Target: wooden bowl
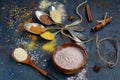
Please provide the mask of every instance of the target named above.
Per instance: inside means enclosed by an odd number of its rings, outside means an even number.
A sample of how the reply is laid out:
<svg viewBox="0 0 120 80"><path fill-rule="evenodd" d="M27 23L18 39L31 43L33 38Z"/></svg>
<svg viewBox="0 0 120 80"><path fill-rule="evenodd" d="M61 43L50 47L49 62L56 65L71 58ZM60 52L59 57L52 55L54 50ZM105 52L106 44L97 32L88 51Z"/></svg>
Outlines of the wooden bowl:
<svg viewBox="0 0 120 80"><path fill-rule="evenodd" d="M75 43L70 43L72 42L69 43L65 43L59 46L58 46L53 54L52 59L53 59L53 63L56 69L57 69L63 73L66 74L74 74L79 72L85 67L87 63L88 57L87 53L85 49L79 45ZM68 47L75 47L79 49L80 49L80 50L83 55L83 59L82 63L79 68L73 69L66 69L58 65L55 60L55 56L57 53L59 51L65 48L67 48Z"/></svg>

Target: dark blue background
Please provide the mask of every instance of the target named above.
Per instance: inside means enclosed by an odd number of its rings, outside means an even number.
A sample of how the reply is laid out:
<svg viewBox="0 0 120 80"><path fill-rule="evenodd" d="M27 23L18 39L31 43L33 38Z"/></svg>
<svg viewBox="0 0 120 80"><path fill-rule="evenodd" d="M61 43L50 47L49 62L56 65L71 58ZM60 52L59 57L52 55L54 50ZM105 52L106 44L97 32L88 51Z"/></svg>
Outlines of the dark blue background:
<svg viewBox="0 0 120 80"><path fill-rule="evenodd" d="M15 38L19 38L24 37L23 39L26 39L23 33L15 33L15 30L18 24L19 23L14 24L14 25L11 29L7 23L9 21L8 16L9 18L9 13L8 13L14 6L23 7L27 7L27 9L32 11L34 12L38 6L40 1L38 0L0 0L0 80L47 80L45 77L40 74L30 67L21 64L21 65L17 63L12 59L11 54L13 49L17 46L16 43ZM80 9L79 8L80 12L84 18L82 23L81 24L82 26L86 26L89 28L83 32L82 33L89 37L94 36L92 35L97 34L99 35L99 39L110 36L113 37L120 39L120 15L120 0L88 0L88 4L90 5L92 14L93 16L93 22L89 23L88 23L86 19L85 14L84 6L83 5ZM103 63L96 54L95 43L95 41L92 41L86 44L86 45L89 57L87 67L88 73L87 71L87 76L88 80L120 80L120 63L114 68L113 69L109 69L106 64ZM105 14L105 12L108 12L108 15L112 16L112 22L108 25L102 29L94 33L90 32L90 31L92 27L96 22L96 20L101 19ZM51 59L51 55L47 56L44 57L47 58L47 66L45 67L43 67L41 63L36 64L41 67L47 71L50 72L61 80L65 80L68 76L69 75L65 75L59 72L53 67ZM72 15L76 17L77 20L78 18L78 17L75 13L75 8L78 4L82 2L82 0L66 0L67 2L68 3L64 3L68 15ZM57 38L58 45L68 41L66 37L66 39L62 39L59 34L56 38ZM99 65L101 66L101 70L97 73L93 71L94 64L95 65ZM104 54L110 51L108 51L103 48L107 47L112 48L109 46L104 46L102 47ZM31 7L30 5L31 3L35 4L35 5ZM38 50L37 49L38 53L42 54L43 53ZM70 22L66 20L65 23L70 23ZM59 1L63 3L63 0L57 0ZM5 8L3 11L3 6L5 6ZM38 58L40 59L41 62L42 60L42 58ZM34 18L34 14L32 17ZM51 0L53 1L55 0Z"/></svg>

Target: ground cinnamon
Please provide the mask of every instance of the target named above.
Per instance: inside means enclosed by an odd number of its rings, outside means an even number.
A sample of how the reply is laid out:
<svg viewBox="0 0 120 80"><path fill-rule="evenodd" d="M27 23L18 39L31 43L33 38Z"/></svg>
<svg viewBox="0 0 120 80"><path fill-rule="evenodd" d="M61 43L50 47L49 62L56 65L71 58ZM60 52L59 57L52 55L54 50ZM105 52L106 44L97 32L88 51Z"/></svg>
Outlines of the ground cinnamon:
<svg viewBox="0 0 120 80"><path fill-rule="evenodd" d="M45 29L40 26L31 26L30 31L36 34L38 34L42 33Z"/></svg>
<svg viewBox="0 0 120 80"><path fill-rule="evenodd" d="M86 8L86 14L88 21L88 22L92 22L93 18L92 17L91 10L89 5L86 5L85 10Z"/></svg>
<svg viewBox="0 0 120 80"><path fill-rule="evenodd" d="M32 40L38 40L38 36L33 34L28 34L28 37Z"/></svg>
<svg viewBox="0 0 120 80"><path fill-rule="evenodd" d="M41 23L46 24L44 25L49 25L53 24L53 20L47 15L41 15L40 18Z"/></svg>

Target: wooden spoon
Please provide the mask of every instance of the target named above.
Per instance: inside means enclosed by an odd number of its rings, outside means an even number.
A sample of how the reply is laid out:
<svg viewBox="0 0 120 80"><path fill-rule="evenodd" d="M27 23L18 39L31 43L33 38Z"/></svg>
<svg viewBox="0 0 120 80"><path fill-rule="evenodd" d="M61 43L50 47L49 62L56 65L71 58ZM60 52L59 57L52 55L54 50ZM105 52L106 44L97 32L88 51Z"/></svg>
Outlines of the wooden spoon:
<svg viewBox="0 0 120 80"><path fill-rule="evenodd" d="M38 71L43 75L47 77L48 79L53 80L59 80L53 76L41 68L36 65L30 60L29 56L25 59L27 60L22 61L18 61L14 55L14 51L12 54L13 59L17 62L26 64L32 67Z"/></svg>

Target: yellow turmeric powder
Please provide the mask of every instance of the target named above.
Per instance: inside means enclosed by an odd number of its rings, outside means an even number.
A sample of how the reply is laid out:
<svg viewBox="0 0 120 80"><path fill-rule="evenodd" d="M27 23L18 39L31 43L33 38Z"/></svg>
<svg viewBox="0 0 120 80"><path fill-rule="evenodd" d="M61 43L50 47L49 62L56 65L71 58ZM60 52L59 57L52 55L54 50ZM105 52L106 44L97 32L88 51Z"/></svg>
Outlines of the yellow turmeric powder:
<svg viewBox="0 0 120 80"><path fill-rule="evenodd" d="M48 31L41 33L40 36L45 39L48 40L54 40L55 35L54 34L49 32L50 31Z"/></svg>
<svg viewBox="0 0 120 80"><path fill-rule="evenodd" d="M48 42L42 46L42 49L49 52L53 52L55 49L56 43L56 39L53 40L49 42Z"/></svg>
<svg viewBox="0 0 120 80"><path fill-rule="evenodd" d="M29 50L33 50L37 49L38 45L36 44L34 40L32 40L28 43L27 48Z"/></svg>

